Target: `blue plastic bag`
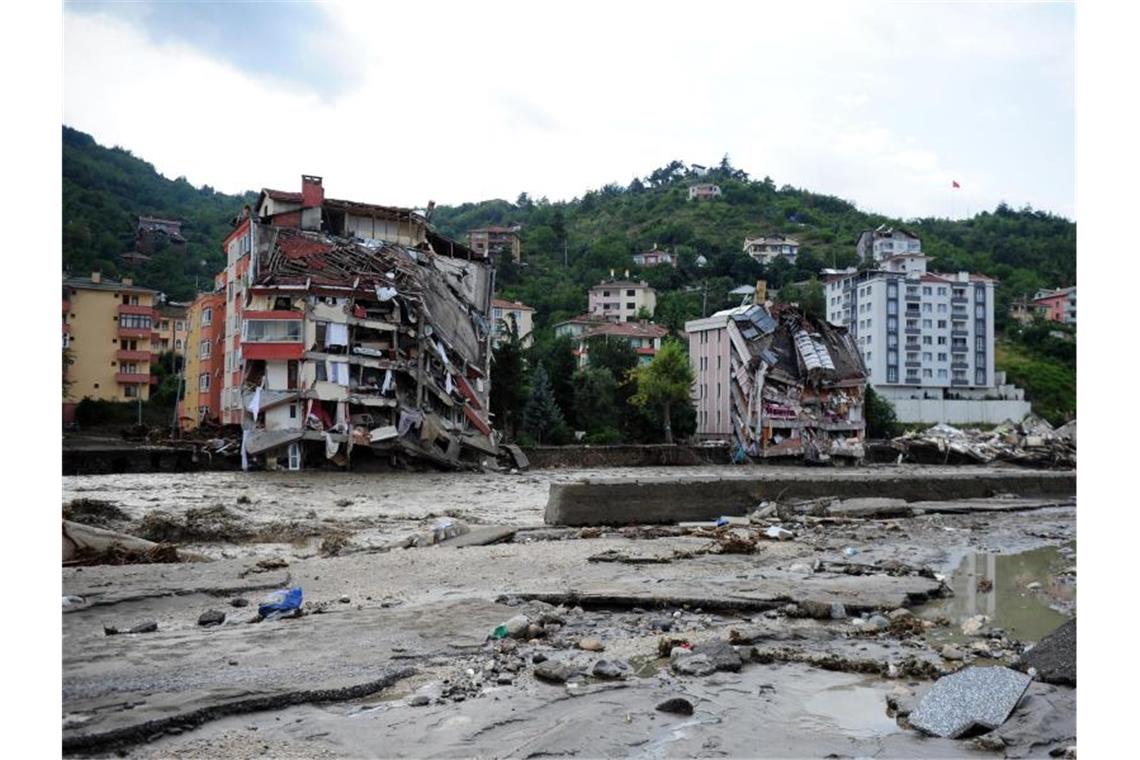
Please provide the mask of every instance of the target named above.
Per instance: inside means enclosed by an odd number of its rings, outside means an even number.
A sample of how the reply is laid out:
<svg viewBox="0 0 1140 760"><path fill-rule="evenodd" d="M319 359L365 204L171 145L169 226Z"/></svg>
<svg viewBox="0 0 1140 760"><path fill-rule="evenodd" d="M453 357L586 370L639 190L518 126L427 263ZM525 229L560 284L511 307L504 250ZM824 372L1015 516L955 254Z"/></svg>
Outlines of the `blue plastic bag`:
<svg viewBox="0 0 1140 760"><path fill-rule="evenodd" d="M275 613L283 613L292 611L300 608L303 600L303 592L301 587L293 587L285 589L281 589L271 593L259 604L258 612L261 617L267 617Z"/></svg>

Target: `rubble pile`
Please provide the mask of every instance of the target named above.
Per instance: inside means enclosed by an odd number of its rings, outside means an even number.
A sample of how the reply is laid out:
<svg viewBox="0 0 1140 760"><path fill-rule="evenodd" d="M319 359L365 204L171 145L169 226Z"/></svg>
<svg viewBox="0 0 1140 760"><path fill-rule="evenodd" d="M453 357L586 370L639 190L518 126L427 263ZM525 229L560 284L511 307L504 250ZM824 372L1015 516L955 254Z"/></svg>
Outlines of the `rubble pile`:
<svg viewBox="0 0 1140 760"><path fill-rule="evenodd" d="M1076 420L1055 429L1046 421L1031 414L1020 422L1007 421L990 430L964 429L941 423L921 431L911 431L891 441L891 446L909 460L925 463L951 464L1005 462L1035 467L1071 468L1076 466Z"/></svg>

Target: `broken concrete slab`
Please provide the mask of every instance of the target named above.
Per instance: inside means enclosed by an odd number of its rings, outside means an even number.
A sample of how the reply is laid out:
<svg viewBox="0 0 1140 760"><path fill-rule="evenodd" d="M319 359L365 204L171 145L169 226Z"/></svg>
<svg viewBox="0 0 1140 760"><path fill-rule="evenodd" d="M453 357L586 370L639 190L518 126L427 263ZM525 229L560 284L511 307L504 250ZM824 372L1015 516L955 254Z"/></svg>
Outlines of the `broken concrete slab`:
<svg viewBox="0 0 1140 760"><path fill-rule="evenodd" d="M517 528L505 526L486 526L471 528L468 532L441 542L441 546L458 549L473 546L483 546L507 541L517 533Z"/></svg>
<svg viewBox="0 0 1140 760"><path fill-rule="evenodd" d="M551 484L544 519L547 524L572 526L650 524L713 520L725 515L745 515L760 500L815 498L842 493L855 497L885 496L909 501L981 498L1011 492L1032 496L1068 496L1076 493L1076 473L1069 471L1042 471L984 468L969 470L926 467L899 473L889 469L841 470L806 470L798 474L762 472L731 474L715 477L683 477L631 479L586 479L574 482Z"/></svg>
<svg viewBox="0 0 1140 760"><path fill-rule="evenodd" d="M939 679L920 701L918 706L909 716L911 725L927 734L947 738L958 738L979 726L991 730L1003 725L1032 682L1029 676L1004 667L981 667L971 666Z"/></svg>
<svg viewBox="0 0 1140 760"><path fill-rule="evenodd" d="M1076 654L1077 634L1077 623L1075 618L1058 627L1034 646L1030 651L1023 655L1015 666L1020 670L1026 670L1031 667L1036 669L1038 679L1047 683L1076 686L1077 670Z"/></svg>

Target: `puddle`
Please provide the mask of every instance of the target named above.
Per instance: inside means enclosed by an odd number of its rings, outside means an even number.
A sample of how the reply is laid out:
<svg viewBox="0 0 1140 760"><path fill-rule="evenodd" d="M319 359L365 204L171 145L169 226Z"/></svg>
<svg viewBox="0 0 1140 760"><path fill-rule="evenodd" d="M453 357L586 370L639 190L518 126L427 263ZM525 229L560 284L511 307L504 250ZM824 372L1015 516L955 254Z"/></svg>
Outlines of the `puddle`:
<svg viewBox="0 0 1140 760"><path fill-rule="evenodd" d="M918 609L918 613L926 618L943 615L952 621L954 629L939 637L949 641L967 641L972 639L961 634L961 623L972 616L985 615L990 618L990 626L1005 629L1010 637L1026 642L1036 642L1070 618L1063 610L1075 610L1076 594L1075 579L1062 574L1073 564L1071 543L1064 552L1057 547L1045 547L1015 554L973 554L965 556L948 582L955 596L937 600ZM979 583L993 588L988 591L980 590ZM1040 588L1026 588L1033 583L1040 584Z"/></svg>
<svg viewBox="0 0 1140 760"><path fill-rule="evenodd" d="M821 727L836 729L851 738L866 739L897 733L901 730L894 718L888 716L883 692L869 686L856 684L831 687L815 693L806 699L803 706L804 711L798 722L805 731L818 731Z"/></svg>
<svg viewBox="0 0 1140 760"><path fill-rule="evenodd" d="M651 678L657 675L662 668L669 662L669 658L658 658L653 656L641 655L636 655L628 658L628 661L631 671L636 677L643 678Z"/></svg>

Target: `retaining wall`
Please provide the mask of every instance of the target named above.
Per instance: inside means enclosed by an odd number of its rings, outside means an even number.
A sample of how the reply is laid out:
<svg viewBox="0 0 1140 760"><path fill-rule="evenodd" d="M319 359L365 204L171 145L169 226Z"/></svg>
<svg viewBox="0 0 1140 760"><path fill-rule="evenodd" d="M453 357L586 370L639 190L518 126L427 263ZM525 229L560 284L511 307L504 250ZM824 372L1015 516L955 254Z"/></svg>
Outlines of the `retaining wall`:
<svg viewBox="0 0 1140 760"><path fill-rule="evenodd" d="M912 501L984 498L1005 492L1026 496L1064 496L1076 494L1076 473L1071 471L1048 471L977 468L920 467L900 472L894 468L846 470L774 468L767 471L754 467L750 473L708 477L597 479L551 485L545 515L546 524L571 526L649 524L709 520L728 515L744 515L762 500L827 497L891 497Z"/></svg>

